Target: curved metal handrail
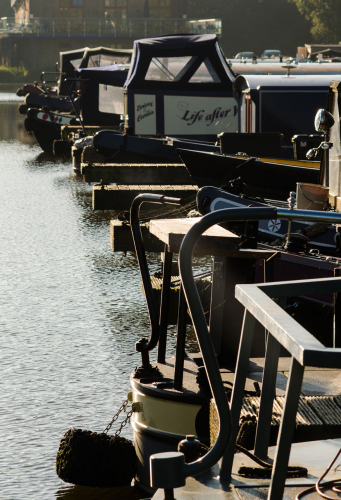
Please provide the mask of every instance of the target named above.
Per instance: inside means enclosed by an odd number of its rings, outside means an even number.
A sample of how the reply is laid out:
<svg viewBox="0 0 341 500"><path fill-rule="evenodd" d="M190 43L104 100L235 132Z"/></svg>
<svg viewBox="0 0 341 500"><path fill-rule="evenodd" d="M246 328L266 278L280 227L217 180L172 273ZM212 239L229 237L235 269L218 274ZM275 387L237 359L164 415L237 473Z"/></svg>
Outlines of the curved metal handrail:
<svg viewBox="0 0 341 500"><path fill-rule="evenodd" d="M139 215L140 207L143 202L162 204L182 205L182 200L178 198L167 197L163 195L143 193L137 196L133 201L130 212L130 224L137 258L139 266L145 294L150 320L151 334L148 341L139 341L136 347L139 352L147 352L156 347L159 339L159 320L158 311L152 288L150 276L140 228L139 219Z"/></svg>
<svg viewBox="0 0 341 500"><path fill-rule="evenodd" d="M208 378L217 407L220 425L217 441L208 453L197 461L184 465L184 477L196 475L205 471L214 465L222 456L229 442L231 431L231 419L229 406L220 374L214 350L209 334L201 302L194 280L191 262L194 248L200 236L213 225L225 222L285 219L305 220L316 222L341 223L341 213L300 210L278 209L274 207L256 208L247 207L234 209L228 208L209 213L194 225L183 239L179 255L179 269L189 310L203 359ZM226 421L226 425L221 424Z"/></svg>
<svg viewBox="0 0 341 500"><path fill-rule="evenodd" d="M214 445L206 455L198 460L184 465L184 473L185 477L199 474L216 464L225 451L229 442L231 433L231 419L229 406L209 332L200 299L194 279L191 260L194 248L200 236L213 225L227 221L238 221L268 219L273 219L277 217L276 208L252 208L224 209L213 212L205 216L191 228L183 240L179 255L179 269L189 310L211 388L217 407L220 422L219 435Z"/></svg>
<svg viewBox="0 0 341 500"><path fill-rule="evenodd" d="M200 236L213 225L225 222L240 221L252 221L282 219L306 220L316 222L341 223L341 213L300 210L278 209L274 207L248 208L228 208L212 212L206 215L190 229L181 244L179 255L179 269L184 289L185 296L203 359L208 379L217 407L219 418L219 433L216 442L206 455L194 462L185 465L182 453L156 454L151 457L152 484L154 477L161 469L164 475L158 483L157 487L164 487L168 488L177 487L182 484L182 480L189 476L194 476L204 472L216 464L223 455L228 445L231 434L231 417L229 405L220 374L218 365L206 322L200 299L194 280L192 268L192 257L195 246Z"/></svg>

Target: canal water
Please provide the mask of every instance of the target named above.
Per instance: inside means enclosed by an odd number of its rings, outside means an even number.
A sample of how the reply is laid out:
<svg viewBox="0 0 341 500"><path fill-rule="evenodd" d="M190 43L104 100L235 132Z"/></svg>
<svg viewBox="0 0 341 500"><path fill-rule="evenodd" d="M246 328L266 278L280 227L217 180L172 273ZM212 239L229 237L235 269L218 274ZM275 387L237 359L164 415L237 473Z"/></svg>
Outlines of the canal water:
<svg viewBox="0 0 341 500"><path fill-rule="evenodd" d="M23 128L23 117L16 112L20 100L5 87L0 86L0 144L1 172L0 195L0 263L1 267L0 320L0 390L1 398L0 421L0 498L6 500L71 500L80 499L98 500L111 497L97 489L75 487L60 480L55 473L55 458L61 437L68 428L74 427L99 431L104 429L127 396L131 371L140 363L140 356L134 351L134 344L140 337L149 335L149 323L136 260L133 254L113 253L109 243L109 212L93 212L91 208L91 187L71 174L71 161L63 161L44 154ZM159 255L148 256L152 271L159 268ZM129 424L121 431L124 437L133 438ZM170 340L170 347L174 350L174 341Z"/></svg>

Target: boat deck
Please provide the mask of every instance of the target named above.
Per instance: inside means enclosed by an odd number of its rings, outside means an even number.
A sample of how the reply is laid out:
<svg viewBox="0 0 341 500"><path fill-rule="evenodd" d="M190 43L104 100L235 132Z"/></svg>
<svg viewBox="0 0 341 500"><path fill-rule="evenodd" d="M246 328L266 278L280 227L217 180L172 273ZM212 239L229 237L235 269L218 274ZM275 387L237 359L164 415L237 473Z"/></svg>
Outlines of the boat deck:
<svg viewBox="0 0 341 500"><path fill-rule="evenodd" d="M294 437L294 442L309 441L317 439L328 439L341 437L341 370L306 367L304 375L298 411L296 419L296 427ZM151 363L161 371L162 377L155 379L142 379L138 382L153 391L159 392L161 397L180 398L198 398L198 404L202 404L203 399L207 400L210 396L205 389L207 382L203 381L200 388L197 378L199 372L198 367L203 364L199 355L192 354L185 359L183 385L182 392L174 389L173 381L174 373L174 358L167 358L165 364ZM247 421L254 422L254 426L249 431L248 437L241 444L250 450L253 446L254 436L260 403L260 398L256 390L259 383L260 393L262 389L262 376L264 364L264 358L251 358L249 362L249 369L245 387L245 393L240 421ZM284 396L289 373L290 357L279 357L276 388L276 396L273 407L272 430L270 444L275 445L284 403ZM231 391L234 380L234 366L226 364L220 367L221 376L227 393ZM217 436L219 426L218 419L211 401L210 420L210 440L212 445Z"/></svg>
<svg viewBox="0 0 341 500"><path fill-rule="evenodd" d="M308 467L308 477L288 479L284 499L293 499L305 486L314 484L328 466L341 444L341 439L326 439L321 442L321 438L338 438L341 434L341 370L306 367L301 392L301 399L296 421L295 443L292 448L290 464ZM236 453L234 462L231 487L220 482L218 478L219 470L218 466L200 476L187 479L186 486L175 491L175 499L201 500L219 499L230 500L243 500L266 499L270 479L244 477L238 474L239 466L255 466L254 462L241 453ZM183 389L184 394L201 397L202 393L197 382L198 367L200 360L199 355L191 355L185 359ZM280 422L281 408L280 402L284 395L290 363L290 357L280 357L278 365L276 395L273 418L274 427ZM254 381L262 388L262 375L264 358L251 358L249 364L249 370L245 387L246 391L255 391ZM259 405L259 397L245 395L242 418L246 418L248 412L257 418L257 409ZM174 358L168 358L165 364L156 363L167 382L174 377ZM234 378L233 366L226 365L220 369L224 384L227 389L231 388ZM160 379L156 382L151 380L144 384L168 394L180 392L174 390L171 383L160 383ZM164 491L158 490L152 500L163 500ZM338 471L333 471L327 476L331 479L338 477ZM269 458L273 457L276 447L269 447ZM319 496L315 493L309 496L309 500L316 500Z"/></svg>
<svg viewBox="0 0 341 500"><path fill-rule="evenodd" d="M231 484L219 480L219 469L217 465L205 473L194 477L187 478L185 487L176 489L174 493L176 500L251 500L266 499L270 482L270 479L260 479L242 478L237 471L241 465L250 465L249 459L241 454L236 454ZM341 439L337 439L293 444L290 458L290 465L304 465L308 470L308 477L287 479L283 500L294 500L297 494L306 488L316 483L317 479L323 474L341 446ZM341 478L341 473L333 467L325 480L330 480ZM153 496L153 500L164 500L164 491L159 489ZM318 493L314 492L303 498L311 500L321 499ZM270 458L274 454L275 446L269 449Z"/></svg>

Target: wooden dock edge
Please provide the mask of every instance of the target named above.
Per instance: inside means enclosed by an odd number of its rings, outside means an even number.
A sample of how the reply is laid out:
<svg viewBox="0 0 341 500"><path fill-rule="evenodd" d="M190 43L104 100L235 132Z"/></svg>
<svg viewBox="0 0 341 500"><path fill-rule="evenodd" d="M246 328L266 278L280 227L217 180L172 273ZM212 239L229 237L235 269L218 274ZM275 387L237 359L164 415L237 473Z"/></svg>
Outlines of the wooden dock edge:
<svg viewBox="0 0 341 500"><path fill-rule="evenodd" d="M110 220L110 245L113 252L135 252L134 244L133 242L130 225L124 222L117 220ZM164 249L164 244L156 237L150 234L148 224L141 224L141 229L144 247L147 252L162 252Z"/></svg>

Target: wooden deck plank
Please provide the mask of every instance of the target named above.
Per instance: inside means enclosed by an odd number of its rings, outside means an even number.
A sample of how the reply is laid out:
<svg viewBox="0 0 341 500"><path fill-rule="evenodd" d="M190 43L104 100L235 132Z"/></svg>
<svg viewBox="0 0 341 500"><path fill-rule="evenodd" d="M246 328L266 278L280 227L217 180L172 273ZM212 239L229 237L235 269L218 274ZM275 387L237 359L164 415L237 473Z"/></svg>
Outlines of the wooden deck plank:
<svg viewBox="0 0 341 500"><path fill-rule="evenodd" d="M170 247L172 251L177 252L185 235L194 224L200 220L200 218L185 218L181 219L165 219L151 220L149 228L151 233ZM216 225L206 231L200 238L197 244L197 249L203 250L208 254L214 255L214 250L221 250L225 251L230 250L236 250L237 246L240 242L240 237L217 225Z"/></svg>

